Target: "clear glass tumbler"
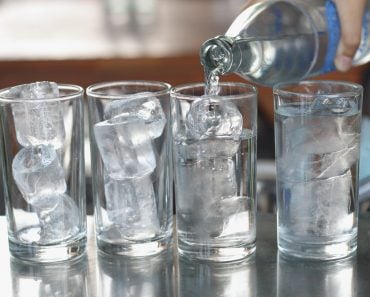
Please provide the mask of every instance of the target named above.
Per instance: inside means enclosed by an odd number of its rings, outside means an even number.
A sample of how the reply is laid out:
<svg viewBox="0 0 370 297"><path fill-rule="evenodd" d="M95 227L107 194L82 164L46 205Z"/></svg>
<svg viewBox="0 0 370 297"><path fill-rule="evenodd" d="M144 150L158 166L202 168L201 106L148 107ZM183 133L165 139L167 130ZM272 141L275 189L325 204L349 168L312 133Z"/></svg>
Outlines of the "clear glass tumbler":
<svg viewBox="0 0 370 297"><path fill-rule="evenodd" d="M170 85L161 82L141 81L118 81L93 85L87 88L89 113L92 165L93 191L95 206L95 217L97 242L99 250L108 254L116 254L136 257L155 254L165 249L171 243L173 210L172 203L172 188L170 148L169 119L170 104L169 99Z"/></svg>
<svg viewBox="0 0 370 297"><path fill-rule="evenodd" d="M257 98L257 92L253 86L242 83L220 83L219 88L219 94L215 96L204 96L204 84L199 83L179 86L172 89L171 94L174 175L175 181L176 221L179 253L190 258L214 261L230 261L242 259L255 251L256 223L256 199L255 195L256 179Z"/></svg>
<svg viewBox="0 0 370 297"><path fill-rule="evenodd" d="M38 82L4 89L0 91L0 118L1 122L0 139L0 156L2 176L2 185L5 199L8 228L9 245L10 251L15 257L36 262L52 262L65 260L81 256L85 250L86 241L85 186L83 143L83 89L79 86L42 82Z"/></svg>
<svg viewBox="0 0 370 297"><path fill-rule="evenodd" d="M336 81L304 81L296 84L281 84L274 87L275 119L275 149L277 169L278 244L281 252L298 257L325 260L341 258L351 255L357 248L359 143L361 124L362 94L362 87L356 84Z"/></svg>

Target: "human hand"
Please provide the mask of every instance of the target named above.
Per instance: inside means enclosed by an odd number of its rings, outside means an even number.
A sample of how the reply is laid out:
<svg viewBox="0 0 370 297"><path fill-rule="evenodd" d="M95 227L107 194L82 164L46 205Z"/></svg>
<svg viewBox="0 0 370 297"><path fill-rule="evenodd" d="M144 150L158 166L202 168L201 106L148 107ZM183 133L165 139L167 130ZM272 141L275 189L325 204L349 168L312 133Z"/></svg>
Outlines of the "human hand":
<svg viewBox="0 0 370 297"><path fill-rule="evenodd" d="M361 40L361 36L362 26L363 17L366 5L367 0L332 0L336 5L340 21L341 29L341 35L334 63L338 71L347 71L351 68L352 64L353 57L357 50Z"/></svg>

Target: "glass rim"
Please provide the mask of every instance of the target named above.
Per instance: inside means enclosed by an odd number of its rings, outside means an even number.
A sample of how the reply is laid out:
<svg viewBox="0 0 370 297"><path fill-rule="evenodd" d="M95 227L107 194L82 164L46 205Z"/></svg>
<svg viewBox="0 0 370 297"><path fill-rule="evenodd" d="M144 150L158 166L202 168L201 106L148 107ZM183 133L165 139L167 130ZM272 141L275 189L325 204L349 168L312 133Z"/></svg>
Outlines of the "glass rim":
<svg viewBox="0 0 370 297"><path fill-rule="evenodd" d="M363 90L363 86L359 84L352 82L343 81L337 80L302 80L304 81L292 82L285 82L279 83L273 86L273 95L288 96L299 96L308 98L312 97L323 96L331 98L340 96L344 97L348 97L360 95ZM317 86L323 85L327 86L329 85L346 87L349 89L345 91L335 92L331 92L329 91L321 93L306 92L295 90L294 91L286 90L286 88L293 87L306 86L304 85Z"/></svg>
<svg viewBox="0 0 370 297"><path fill-rule="evenodd" d="M230 99L248 99L251 97L258 97L258 92L257 88L251 84L240 82L220 82L219 85L221 87L240 87L245 88L248 92L232 95L220 95L220 97L224 97ZM190 83L178 85L171 88L171 97L174 97L178 99L193 100L200 97L199 95L184 94L180 92L187 89L196 88L205 88L205 82L196 82L194 83Z"/></svg>
<svg viewBox="0 0 370 297"><path fill-rule="evenodd" d="M74 89L74 92L70 94L60 95L58 97L46 98L35 99L31 98L17 98L7 97L6 95L9 91L12 88L18 86L24 85L26 84L21 84L10 87L4 88L0 90L0 102L7 103L23 103L25 102L30 103L30 102L34 103L47 102L62 101L66 101L77 98L82 95L84 94L84 89L80 86L72 84L55 83L58 85L58 89L61 90L69 90L73 91Z"/></svg>
<svg viewBox="0 0 370 297"><path fill-rule="evenodd" d="M134 93L128 94L123 93L121 94L108 94L101 92L97 91L103 89L110 87L125 86L138 86L142 85L155 86L159 86L163 87L163 90L154 91L149 93L154 96L160 96L169 93L171 86L169 83L159 81L145 80L120 80L122 81L117 81L101 82L91 85L86 88L86 93L88 97L103 99L116 99L123 98L127 96L132 96Z"/></svg>

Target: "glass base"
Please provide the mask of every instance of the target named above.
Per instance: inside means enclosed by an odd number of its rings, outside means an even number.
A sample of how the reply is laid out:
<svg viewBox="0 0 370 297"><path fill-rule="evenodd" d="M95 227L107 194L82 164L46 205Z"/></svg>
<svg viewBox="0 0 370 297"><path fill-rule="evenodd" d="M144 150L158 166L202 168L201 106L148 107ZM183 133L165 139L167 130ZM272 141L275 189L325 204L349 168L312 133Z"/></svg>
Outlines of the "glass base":
<svg viewBox="0 0 370 297"><path fill-rule="evenodd" d="M344 258L352 256L356 252L357 248L357 236L355 236L349 240L344 241L340 242L324 243L306 243L296 242L290 239L287 239L281 236L280 236L278 240L278 245L279 251L286 255L301 258L313 260L335 260Z"/></svg>
<svg viewBox="0 0 370 297"><path fill-rule="evenodd" d="M207 261L218 262L226 262L242 260L254 253L256 247L255 242L245 244L241 244L236 246L224 247L214 247L206 245L191 245L186 243L179 240L178 243L178 251L180 255L193 260Z"/></svg>
<svg viewBox="0 0 370 297"><path fill-rule="evenodd" d="M143 257L158 254L165 250L170 246L173 237L168 237L159 240L140 243L126 242L128 243L113 243L104 241L98 238L97 244L99 251L109 255L120 255L130 257Z"/></svg>
<svg viewBox="0 0 370 297"><path fill-rule="evenodd" d="M78 240L76 240L56 245L39 245L25 244L18 242L14 242L9 239L9 249L11 254L16 258L20 259L24 261L45 263L54 262L67 261L65 260L77 259L82 256L83 256L86 250L86 237L83 237Z"/></svg>

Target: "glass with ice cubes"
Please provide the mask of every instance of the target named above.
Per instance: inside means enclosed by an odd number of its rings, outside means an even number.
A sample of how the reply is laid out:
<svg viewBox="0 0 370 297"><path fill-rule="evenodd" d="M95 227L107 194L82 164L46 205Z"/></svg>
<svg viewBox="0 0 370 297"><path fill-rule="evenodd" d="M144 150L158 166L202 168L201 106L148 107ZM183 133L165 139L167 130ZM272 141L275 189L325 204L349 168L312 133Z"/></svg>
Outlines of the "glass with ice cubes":
<svg viewBox="0 0 370 297"><path fill-rule="evenodd" d="M242 259L253 253L255 249L256 225L256 198L255 194L256 178L257 100L257 92L253 86L242 83L220 83L217 95L204 95L204 83L177 86L171 92L172 133L176 211L176 221L179 253L186 257L195 259L225 262Z"/></svg>
<svg viewBox="0 0 370 297"><path fill-rule="evenodd" d="M97 243L100 251L109 254L125 255L131 257L138 257L156 254L164 250L171 243L172 229L172 190L169 118L170 110L169 94L170 86L166 83L151 81L117 81L113 82L96 84L87 88L89 113L92 165L93 191L95 204L95 214Z"/></svg>
<svg viewBox="0 0 370 297"><path fill-rule="evenodd" d="M362 87L356 84L336 81L305 81L295 84L283 84L274 87L275 119L275 148L277 171L278 240L279 251L297 257L328 260L346 257L354 253L357 247L359 145L361 122L362 94Z"/></svg>
<svg viewBox="0 0 370 297"><path fill-rule="evenodd" d="M0 116L1 124L0 139L1 143L0 156L2 178L8 223L8 231L10 252L16 257L27 261L42 262L56 262L78 257L84 253L86 242L85 205L85 187L83 141L83 89L78 86L42 81L7 88L0 91Z"/></svg>

